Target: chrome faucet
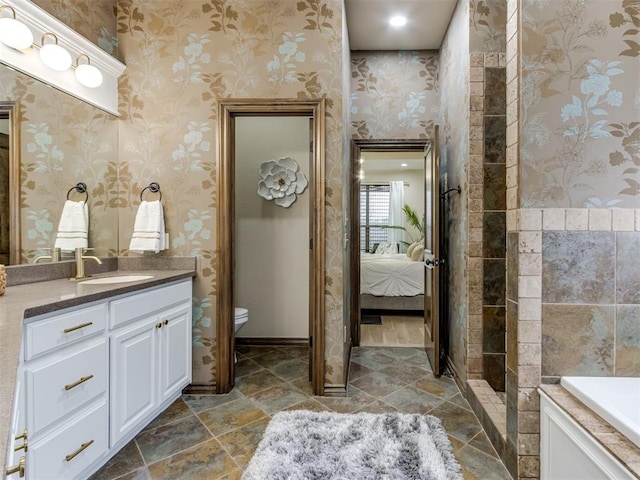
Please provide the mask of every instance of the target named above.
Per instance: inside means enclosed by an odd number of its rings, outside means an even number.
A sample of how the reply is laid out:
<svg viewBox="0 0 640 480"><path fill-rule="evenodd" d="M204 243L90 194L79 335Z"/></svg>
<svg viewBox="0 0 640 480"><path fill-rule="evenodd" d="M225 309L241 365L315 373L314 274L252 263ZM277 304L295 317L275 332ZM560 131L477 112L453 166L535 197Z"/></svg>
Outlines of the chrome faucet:
<svg viewBox="0 0 640 480"><path fill-rule="evenodd" d="M46 248L43 250L50 250L52 254L48 255L45 255L39 256L35 258L33 264L38 263L42 260L51 260L51 262L56 262L60 261L61 255L61 249L59 248Z"/></svg>
<svg viewBox="0 0 640 480"><path fill-rule="evenodd" d="M86 256L83 254L86 249L81 247L75 249L76 271L76 275L73 279L77 280L86 278L84 260L90 259L95 260L98 264L102 264L102 261L98 257L94 256Z"/></svg>

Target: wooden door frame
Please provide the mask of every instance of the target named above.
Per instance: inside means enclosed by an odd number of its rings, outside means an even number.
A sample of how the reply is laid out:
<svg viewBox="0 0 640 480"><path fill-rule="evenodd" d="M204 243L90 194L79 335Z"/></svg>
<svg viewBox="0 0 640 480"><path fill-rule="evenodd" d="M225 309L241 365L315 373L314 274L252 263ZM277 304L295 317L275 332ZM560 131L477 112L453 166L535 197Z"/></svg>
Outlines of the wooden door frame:
<svg viewBox="0 0 640 480"><path fill-rule="evenodd" d="M351 323L350 321L352 346L360 346L360 257L360 214L359 207L360 178L358 174L360 167L360 159L362 152L370 151L385 152L424 151L425 145L431 140L425 139L353 139L351 143L351 206L350 210L351 224L350 236L351 240L350 257L350 279L351 291L350 295L351 313Z"/></svg>
<svg viewBox="0 0 640 480"><path fill-rule="evenodd" d="M233 358L235 337L233 307L234 272L235 198L234 180L235 142L235 116L295 116L310 117L313 121L313 131L309 189L311 210L310 218L312 237L311 236L309 298L312 328L309 334L312 339L312 387L314 395L322 395L324 390L325 360L325 332L325 150L325 99L225 99L218 102L218 126L219 154L217 159L215 176L217 188L216 199L217 213L216 230L216 334L216 393L227 393L233 388L235 372Z"/></svg>
<svg viewBox="0 0 640 480"><path fill-rule="evenodd" d="M18 265L21 261L21 255L22 247L21 243L20 214L20 191L21 187L20 178L20 110L18 102L12 101L0 101L0 112L8 117L9 125L9 228L10 232L9 245L9 265Z"/></svg>

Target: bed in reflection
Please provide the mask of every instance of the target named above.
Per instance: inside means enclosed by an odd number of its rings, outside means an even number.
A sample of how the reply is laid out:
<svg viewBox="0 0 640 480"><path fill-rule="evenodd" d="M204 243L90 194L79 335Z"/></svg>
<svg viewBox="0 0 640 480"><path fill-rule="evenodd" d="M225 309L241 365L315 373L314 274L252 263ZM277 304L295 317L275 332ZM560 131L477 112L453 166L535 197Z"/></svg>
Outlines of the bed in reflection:
<svg viewBox="0 0 640 480"><path fill-rule="evenodd" d="M361 252L360 279L361 293L360 308L370 310L403 310L422 311L424 307L424 266L422 260L415 261L403 253L386 253L382 254Z"/></svg>

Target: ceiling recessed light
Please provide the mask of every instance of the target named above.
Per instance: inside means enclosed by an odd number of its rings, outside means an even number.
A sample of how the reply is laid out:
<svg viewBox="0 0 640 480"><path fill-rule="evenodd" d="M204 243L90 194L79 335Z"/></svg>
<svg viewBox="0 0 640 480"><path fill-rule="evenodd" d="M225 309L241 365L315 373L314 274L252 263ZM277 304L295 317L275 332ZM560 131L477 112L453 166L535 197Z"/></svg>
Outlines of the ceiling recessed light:
<svg viewBox="0 0 640 480"><path fill-rule="evenodd" d="M403 16L399 15L392 17L389 21L390 25L394 26L395 27L399 27L404 26L407 22L407 18Z"/></svg>
<svg viewBox="0 0 640 480"><path fill-rule="evenodd" d="M408 164L404 162L402 164L401 162L401 167L405 168L408 167Z"/></svg>

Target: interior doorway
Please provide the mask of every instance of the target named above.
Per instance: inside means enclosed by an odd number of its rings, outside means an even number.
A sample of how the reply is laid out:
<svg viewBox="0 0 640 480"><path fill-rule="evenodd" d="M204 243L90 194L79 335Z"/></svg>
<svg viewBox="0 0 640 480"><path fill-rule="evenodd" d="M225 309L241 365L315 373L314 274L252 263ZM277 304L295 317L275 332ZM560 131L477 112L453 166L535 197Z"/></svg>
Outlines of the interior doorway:
<svg viewBox="0 0 640 480"><path fill-rule="evenodd" d="M425 274L421 255L416 255L416 261L412 261L408 251L413 245L424 243L424 150L429 141L425 139L407 140L384 139L380 140L365 139L352 141L352 162L353 180L352 184L351 273L351 335L354 346L368 345L375 346L423 346L424 301ZM413 216L420 228L410 223Z"/></svg>
<svg viewBox="0 0 640 480"><path fill-rule="evenodd" d="M217 305L217 337L216 354L217 366L216 393L227 393L233 388L235 375L234 361L235 341L234 314L236 295L235 267L236 251L236 157L239 147L236 135L238 118L303 117L308 119L310 141L308 172L308 247L308 293L309 372L313 393L321 395L324 389L324 287L325 283L324 226L325 185L324 180L324 130L325 108L324 100L267 100L222 100L219 104L219 143L220 151L216 165L217 205L217 287L216 291ZM258 180L254 188L258 190Z"/></svg>

